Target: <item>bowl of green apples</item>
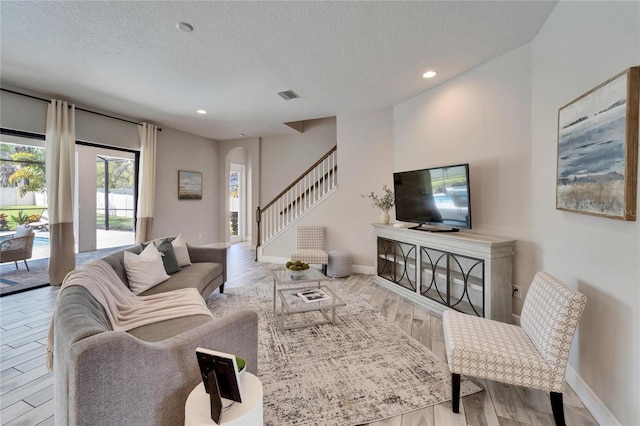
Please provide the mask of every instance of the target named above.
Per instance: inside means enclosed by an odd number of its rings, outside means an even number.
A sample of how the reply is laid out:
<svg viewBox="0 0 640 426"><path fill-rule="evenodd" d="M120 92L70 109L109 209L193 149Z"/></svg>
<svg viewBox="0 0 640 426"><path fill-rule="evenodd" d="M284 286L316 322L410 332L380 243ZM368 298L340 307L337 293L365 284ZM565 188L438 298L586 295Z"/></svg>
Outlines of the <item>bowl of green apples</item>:
<svg viewBox="0 0 640 426"><path fill-rule="evenodd" d="M296 261L290 261L286 263L285 267L292 278L299 278L305 275L305 273L309 268L309 264L298 260Z"/></svg>

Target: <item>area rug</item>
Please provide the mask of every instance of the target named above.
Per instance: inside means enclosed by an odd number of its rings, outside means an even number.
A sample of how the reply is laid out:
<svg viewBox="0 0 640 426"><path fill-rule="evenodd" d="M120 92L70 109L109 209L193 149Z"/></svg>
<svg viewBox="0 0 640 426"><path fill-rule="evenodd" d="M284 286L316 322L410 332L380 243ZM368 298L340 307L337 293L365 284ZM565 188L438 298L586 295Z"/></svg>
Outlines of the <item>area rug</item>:
<svg viewBox="0 0 640 426"><path fill-rule="evenodd" d="M355 425L381 420L450 400L450 376L446 364L420 343L384 317L362 299L348 290L338 281L329 285L348 305L336 311L337 324L309 327L281 332L272 308L272 283L263 281L255 285L230 289L208 300L209 307L216 318L243 309L255 310L259 316L259 347L258 376L262 381L264 393L264 424L269 425ZM473 383L463 379L461 387L462 396L482 390ZM298 314L299 320L309 320L302 315L321 315L315 314Z"/></svg>

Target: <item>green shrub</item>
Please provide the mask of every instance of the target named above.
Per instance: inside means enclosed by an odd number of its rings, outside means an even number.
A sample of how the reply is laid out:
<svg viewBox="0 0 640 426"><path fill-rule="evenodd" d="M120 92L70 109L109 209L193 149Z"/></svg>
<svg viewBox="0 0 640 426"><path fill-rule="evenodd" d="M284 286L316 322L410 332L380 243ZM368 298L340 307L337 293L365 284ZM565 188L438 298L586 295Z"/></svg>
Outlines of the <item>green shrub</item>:
<svg viewBox="0 0 640 426"><path fill-rule="evenodd" d="M22 210L20 210L17 215L18 216L13 216L12 214L11 218L12 220L19 225L21 225L29 222L30 215L26 213Z"/></svg>

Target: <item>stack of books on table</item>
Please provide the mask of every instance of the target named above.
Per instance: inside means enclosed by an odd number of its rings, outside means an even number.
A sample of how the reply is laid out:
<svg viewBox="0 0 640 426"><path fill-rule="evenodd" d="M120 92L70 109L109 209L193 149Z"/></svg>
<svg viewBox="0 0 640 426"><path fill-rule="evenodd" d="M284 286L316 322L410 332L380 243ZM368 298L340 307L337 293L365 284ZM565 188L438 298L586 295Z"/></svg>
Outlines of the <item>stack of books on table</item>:
<svg viewBox="0 0 640 426"><path fill-rule="evenodd" d="M304 301L308 303L313 302L317 302L330 299L329 295L326 294L323 290L319 289L308 289L295 294Z"/></svg>

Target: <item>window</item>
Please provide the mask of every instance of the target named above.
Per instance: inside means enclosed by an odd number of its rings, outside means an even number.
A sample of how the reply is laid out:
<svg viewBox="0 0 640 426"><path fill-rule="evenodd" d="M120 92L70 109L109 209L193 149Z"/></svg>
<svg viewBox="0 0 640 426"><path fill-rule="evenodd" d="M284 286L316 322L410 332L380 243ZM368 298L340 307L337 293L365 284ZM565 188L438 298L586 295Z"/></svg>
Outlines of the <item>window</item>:
<svg viewBox="0 0 640 426"><path fill-rule="evenodd" d="M15 230L17 225L38 221L43 211L47 208L45 162L45 151L43 147L16 143L0 142L0 231ZM38 144L41 141L33 141Z"/></svg>

